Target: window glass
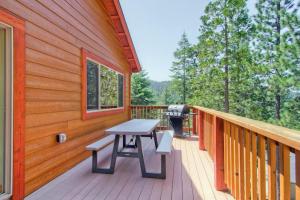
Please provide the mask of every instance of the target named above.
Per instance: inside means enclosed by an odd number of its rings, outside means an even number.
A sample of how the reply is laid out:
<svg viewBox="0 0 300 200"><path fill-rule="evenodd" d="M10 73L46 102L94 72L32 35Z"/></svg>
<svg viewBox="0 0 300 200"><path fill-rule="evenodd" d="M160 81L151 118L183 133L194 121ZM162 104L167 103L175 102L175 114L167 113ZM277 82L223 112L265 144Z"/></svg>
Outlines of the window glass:
<svg viewBox="0 0 300 200"><path fill-rule="evenodd" d="M88 60L87 63L87 110L98 110L99 106L99 73L98 66L97 64L93 62Z"/></svg>
<svg viewBox="0 0 300 200"><path fill-rule="evenodd" d="M90 60L88 60L87 65L87 108L89 111L96 110L114 109L118 108L123 107L123 103L124 93L123 89L124 79L123 75L107 67Z"/></svg>
<svg viewBox="0 0 300 200"><path fill-rule="evenodd" d="M124 86L123 88L124 80L123 75L119 74L118 75L118 105L119 107L123 107L123 92Z"/></svg>
<svg viewBox="0 0 300 200"><path fill-rule="evenodd" d="M101 87L100 91L101 97L100 96L101 105L101 109L106 109L117 108L118 106L118 97L117 99L118 92L118 88L117 90L118 84L118 74L114 71L106 67L102 66L101 65L100 75L101 73L100 83Z"/></svg>

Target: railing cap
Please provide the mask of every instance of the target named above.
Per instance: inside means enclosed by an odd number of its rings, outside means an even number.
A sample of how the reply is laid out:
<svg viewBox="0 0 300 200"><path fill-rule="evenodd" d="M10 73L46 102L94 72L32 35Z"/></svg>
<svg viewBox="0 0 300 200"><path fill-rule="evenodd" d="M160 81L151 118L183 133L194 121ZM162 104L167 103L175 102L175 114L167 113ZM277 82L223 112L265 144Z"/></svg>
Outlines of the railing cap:
<svg viewBox="0 0 300 200"><path fill-rule="evenodd" d="M192 107L196 109L215 116L222 119L232 123L259 134L278 142L286 145L295 149L300 150L300 131L295 130L283 127L260 121L247 118L215 110L202 107L198 106L194 106Z"/></svg>

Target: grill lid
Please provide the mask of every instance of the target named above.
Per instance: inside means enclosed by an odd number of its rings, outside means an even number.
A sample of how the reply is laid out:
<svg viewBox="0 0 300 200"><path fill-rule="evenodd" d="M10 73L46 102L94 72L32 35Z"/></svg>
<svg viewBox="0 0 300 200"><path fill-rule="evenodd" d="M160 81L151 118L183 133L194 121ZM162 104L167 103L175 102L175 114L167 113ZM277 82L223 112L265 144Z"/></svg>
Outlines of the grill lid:
<svg viewBox="0 0 300 200"><path fill-rule="evenodd" d="M166 115L170 116L179 117L183 117L184 115L189 113L189 107L186 105L169 105L167 110Z"/></svg>

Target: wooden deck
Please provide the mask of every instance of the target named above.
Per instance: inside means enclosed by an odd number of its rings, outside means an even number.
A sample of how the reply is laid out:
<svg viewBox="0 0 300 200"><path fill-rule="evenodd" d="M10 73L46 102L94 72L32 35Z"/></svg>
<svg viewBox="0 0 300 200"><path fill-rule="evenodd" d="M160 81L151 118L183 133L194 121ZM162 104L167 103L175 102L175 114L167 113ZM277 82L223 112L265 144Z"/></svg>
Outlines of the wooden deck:
<svg viewBox="0 0 300 200"><path fill-rule="evenodd" d="M198 150L198 143L197 138L183 139L174 138L173 143L173 151L171 155L167 157L167 180L150 179L142 178L138 161L138 159L132 158L118 158L114 175L94 174L91 173L91 157L85 160L66 173L60 176L30 195L26 197L26 200L78 200L82 199L87 200L97 200L101 199L112 200L116 199L121 200L129 199L154 200L162 199L163 200L179 200L184 199L189 200L196 199L194 200L233 199L232 196L226 193L215 191L213 184L213 164L207 152ZM144 157L148 171L158 171L160 167L160 156L155 154L153 139L143 138ZM100 164L108 166L112 145L111 145L99 152Z"/></svg>

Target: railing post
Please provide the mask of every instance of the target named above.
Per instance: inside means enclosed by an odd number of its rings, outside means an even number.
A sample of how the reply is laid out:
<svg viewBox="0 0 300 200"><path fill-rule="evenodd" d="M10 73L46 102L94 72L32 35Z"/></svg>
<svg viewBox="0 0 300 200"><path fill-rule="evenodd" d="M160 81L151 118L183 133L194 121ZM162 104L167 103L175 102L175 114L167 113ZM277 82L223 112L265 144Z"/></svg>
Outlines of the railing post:
<svg viewBox="0 0 300 200"><path fill-rule="evenodd" d="M223 119L221 119L215 116L213 116L213 135L214 143L213 141L214 157L214 170L215 188L218 190L224 190L227 188L226 187L224 179L224 123Z"/></svg>
<svg viewBox="0 0 300 200"><path fill-rule="evenodd" d="M300 200L300 151L298 150L297 149L295 153L296 157L296 168L295 166L296 172L296 189L295 189L296 191L295 192L296 200Z"/></svg>
<svg viewBox="0 0 300 200"><path fill-rule="evenodd" d="M192 134L195 135L197 134L197 132L196 129L197 131L196 124L196 117L195 113L197 112L196 109L193 108L192 111L193 112L192 119Z"/></svg>
<svg viewBox="0 0 300 200"><path fill-rule="evenodd" d="M199 139L198 139L199 141L199 149L201 150L205 150L204 141L204 113L202 111L198 110L198 125L199 129L198 127L199 131L198 133Z"/></svg>

